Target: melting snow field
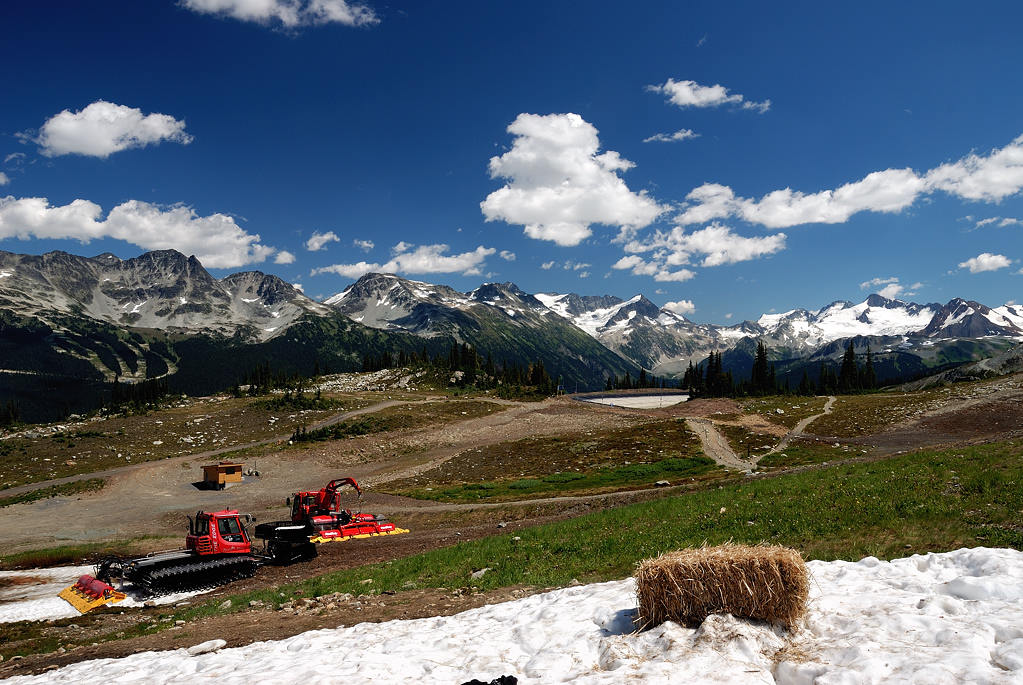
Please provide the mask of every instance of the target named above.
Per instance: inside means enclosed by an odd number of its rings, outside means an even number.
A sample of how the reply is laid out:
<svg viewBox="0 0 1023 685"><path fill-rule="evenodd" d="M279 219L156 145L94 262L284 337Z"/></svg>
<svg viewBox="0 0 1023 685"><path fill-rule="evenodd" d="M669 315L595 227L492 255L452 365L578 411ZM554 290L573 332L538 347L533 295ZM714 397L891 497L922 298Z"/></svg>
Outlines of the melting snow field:
<svg viewBox="0 0 1023 685"><path fill-rule="evenodd" d="M42 675L11 678L8 683L236 683L317 682L380 683L460 683L475 677L487 681L502 675L515 675L521 683L621 683L625 682L774 683L1023 683L1023 552L1001 549L965 549L950 553L919 555L886 563L870 557L857 562L809 562L813 578L809 612L804 628L791 636L760 623L712 615L696 630L668 623L643 633L630 633L636 602L632 579L564 589L445 617L391 622L309 632L284 640L210 652L219 644L205 644L191 650L140 653L129 657L78 663Z"/></svg>
<svg viewBox="0 0 1023 685"><path fill-rule="evenodd" d="M581 398L583 401L627 408L647 409L672 406L688 400L690 396L682 394L670 394L668 395L645 395L623 396L606 396L590 398Z"/></svg>

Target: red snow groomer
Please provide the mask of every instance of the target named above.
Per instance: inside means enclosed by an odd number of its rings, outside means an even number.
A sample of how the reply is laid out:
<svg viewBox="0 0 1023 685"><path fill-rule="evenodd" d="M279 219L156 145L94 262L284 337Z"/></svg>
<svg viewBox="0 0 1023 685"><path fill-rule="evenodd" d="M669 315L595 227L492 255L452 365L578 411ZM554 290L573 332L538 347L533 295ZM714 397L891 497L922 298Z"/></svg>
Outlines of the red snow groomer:
<svg viewBox="0 0 1023 685"><path fill-rule="evenodd" d="M126 599L125 593L115 590L111 583L116 579L132 584L141 596L150 596L213 587L243 578L252 577L263 559L252 553L251 544L242 519L252 520L248 515L240 515L235 509L213 512L197 512L194 519L190 517L185 549L157 553L135 558L112 556L102 559L96 567L95 576L84 575L58 595L84 614L103 605Z"/></svg>
<svg viewBox="0 0 1023 685"><path fill-rule="evenodd" d="M280 563L291 561L297 558L315 556L317 544L361 538L408 533L407 529L398 528L383 516L351 511L342 507L341 487L350 486L355 490L361 504L362 490L353 478L340 478L331 481L319 491L305 491L294 493L288 502L292 509L291 520L272 522L256 525L255 536L265 541L267 553L273 561Z"/></svg>

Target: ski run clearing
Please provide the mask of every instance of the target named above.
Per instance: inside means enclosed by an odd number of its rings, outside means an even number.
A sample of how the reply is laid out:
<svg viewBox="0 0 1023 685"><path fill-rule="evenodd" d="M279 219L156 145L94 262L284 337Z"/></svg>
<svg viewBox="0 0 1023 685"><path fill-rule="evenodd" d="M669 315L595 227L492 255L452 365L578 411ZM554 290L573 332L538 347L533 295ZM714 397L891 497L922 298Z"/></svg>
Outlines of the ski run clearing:
<svg viewBox="0 0 1023 685"><path fill-rule="evenodd" d="M857 562L808 562L812 575L809 612L802 629L790 635L764 624L721 615L711 616L696 630L669 623L634 634L635 586L631 579L567 588L445 617L394 621L307 632L287 639L227 649L216 640L187 649L140 653L124 658L82 662L40 675L10 678L8 683L239 683L317 682L378 683L461 683L476 677L486 682L503 675L515 675L521 683L662 683L675 682L726 683L1023 683L1023 553L1014 550L977 548L908 557L887 562L870 557Z"/></svg>

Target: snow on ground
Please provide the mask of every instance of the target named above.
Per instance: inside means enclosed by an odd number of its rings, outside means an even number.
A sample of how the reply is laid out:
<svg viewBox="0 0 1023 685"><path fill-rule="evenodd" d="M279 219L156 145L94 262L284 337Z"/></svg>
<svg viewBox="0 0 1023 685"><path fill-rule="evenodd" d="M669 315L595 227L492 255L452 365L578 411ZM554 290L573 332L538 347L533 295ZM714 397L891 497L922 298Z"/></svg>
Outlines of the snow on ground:
<svg viewBox="0 0 1023 685"><path fill-rule="evenodd" d="M869 557L858 562L809 562L813 577L809 612L804 628L791 636L766 624L712 615L696 631L670 623L639 633L631 633L636 603L632 579L564 589L449 616L312 631L288 639L193 655L184 649L78 663L42 675L11 678L8 683L192 683L198 681L229 683L320 682L328 672L330 681L360 683L460 683L475 677L487 682L501 675L515 675L521 683L666 683L670 682L818 684L912 682L933 684L970 682L998 684L1023 683L1023 552L1002 549L965 549L954 552L922 555L886 562Z"/></svg>
<svg viewBox="0 0 1023 685"><path fill-rule="evenodd" d="M586 398L579 398L584 401L606 405L630 408L647 409L671 406L688 400L688 395L673 394L669 395L654 395L602 397Z"/></svg>
<svg viewBox="0 0 1023 685"><path fill-rule="evenodd" d="M0 579L22 579L29 582L0 587L0 623L28 620L44 620L74 617L80 615L78 611L58 595L62 590L75 582L81 575L94 573L93 565L14 571L0 571ZM123 589L129 596L113 606L121 607L141 606L147 599L134 592L134 588L129 585ZM158 604L174 603L201 592L185 592L161 596L152 600Z"/></svg>

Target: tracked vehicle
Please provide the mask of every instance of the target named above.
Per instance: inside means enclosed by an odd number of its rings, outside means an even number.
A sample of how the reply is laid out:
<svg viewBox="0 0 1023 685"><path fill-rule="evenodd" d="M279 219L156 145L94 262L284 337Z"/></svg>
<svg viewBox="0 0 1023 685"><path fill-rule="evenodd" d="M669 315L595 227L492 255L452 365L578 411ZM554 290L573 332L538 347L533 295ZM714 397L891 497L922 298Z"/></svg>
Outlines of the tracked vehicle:
<svg viewBox="0 0 1023 685"><path fill-rule="evenodd" d="M303 491L294 493L287 501L292 510L291 520L263 523L256 526L254 536L264 541L266 553L274 563L284 563L315 556L317 544L386 535L402 534L410 531L398 527L383 516L353 511L342 506L341 488L348 486L355 490L361 504L362 490L353 478L340 478L331 481L323 488L317 491Z"/></svg>
<svg viewBox="0 0 1023 685"><path fill-rule="evenodd" d="M240 515L235 509L213 512L197 512L194 519L190 517L185 549L152 554L135 558L112 556L104 558L97 564L95 576L83 576L59 595L81 610L84 601L85 611L109 602L114 592L124 598L123 593L118 593L111 584L116 579L133 584L139 595L150 596L215 587L235 580L253 576L262 559L252 553L251 543L241 519L251 517Z"/></svg>

